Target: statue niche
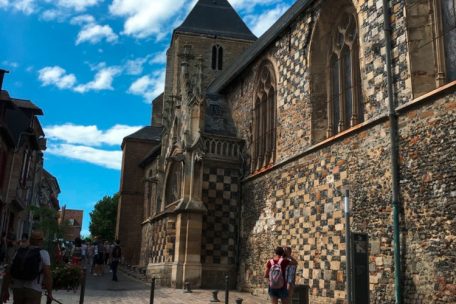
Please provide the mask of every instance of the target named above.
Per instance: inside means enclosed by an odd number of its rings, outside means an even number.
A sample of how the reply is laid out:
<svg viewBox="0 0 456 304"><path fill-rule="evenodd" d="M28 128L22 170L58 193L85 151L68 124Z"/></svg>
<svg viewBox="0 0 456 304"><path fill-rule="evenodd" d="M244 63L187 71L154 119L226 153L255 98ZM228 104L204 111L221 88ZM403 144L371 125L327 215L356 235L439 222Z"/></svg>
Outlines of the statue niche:
<svg viewBox="0 0 456 304"><path fill-rule="evenodd" d="M166 183L165 200L166 206L167 206L179 200L181 197L182 192L183 170L182 162L178 162L174 161L171 165L169 169Z"/></svg>

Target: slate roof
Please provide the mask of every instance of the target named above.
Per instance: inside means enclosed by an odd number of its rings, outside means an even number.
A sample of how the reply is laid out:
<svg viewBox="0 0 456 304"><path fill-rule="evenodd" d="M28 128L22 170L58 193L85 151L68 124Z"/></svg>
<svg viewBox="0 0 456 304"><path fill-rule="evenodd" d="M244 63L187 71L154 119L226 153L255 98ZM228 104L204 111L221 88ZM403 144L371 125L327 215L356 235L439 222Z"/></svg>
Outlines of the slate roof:
<svg viewBox="0 0 456 304"><path fill-rule="evenodd" d="M13 98L11 99L15 106L20 107L18 108L24 109L31 112L36 115L43 115L43 113L42 109L37 106L30 101L29 100L17 99Z"/></svg>
<svg viewBox="0 0 456 304"><path fill-rule="evenodd" d="M257 38L250 30L227 0L199 0L182 24L182 25L175 29L173 33L196 33L230 38L234 38L253 41L257 39Z"/></svg>
<svg viewBox="0 0 456 304"><path fill-rule="evenodd" d="M136 132L125 137L124 140L129 139L143 140L147 140L160 141L163 128L161 127L157 127L147 126L137 131Z"/></svg>
<svg viewBox="0 0 456 304"><path fill-rule="evenodd" d="M282 32L287 29L292 22L314 2L314 0L299 0L294 4L293 4L287 12L267 31L254 43L250 46L242 56L240 56L238 60L224 70L211 84L208 89L209 94L215 94L219 93L227 86L238 76L242 73L245 68L250 64L281 35Z"/></svg>

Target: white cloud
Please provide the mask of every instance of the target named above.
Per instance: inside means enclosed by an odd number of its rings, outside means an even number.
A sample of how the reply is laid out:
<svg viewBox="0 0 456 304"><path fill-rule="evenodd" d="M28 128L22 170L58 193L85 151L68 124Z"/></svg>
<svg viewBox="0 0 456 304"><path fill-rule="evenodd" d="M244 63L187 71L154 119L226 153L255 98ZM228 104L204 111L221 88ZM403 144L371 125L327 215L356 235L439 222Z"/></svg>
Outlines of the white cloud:
<svg viewBox="0 0 456 304"><path fill-rule="evenodd" d="M113 1L109 8L110 12L115 16L125 17L126 19L124 25L124 34L142 38L155 34L160 34L167 30L168 21L182 10L185 4L185 0L163 0L159 1L143 0L113 0Z"/></svg>
<svg viewBox="0 0 456 304"><path fill-rule="evenodd" d="M153 77L146 75L140 78L133 82L129 88L128 92L135 95L143 96L146 102L151 103L153 99L162 93L164 89L165 77L165 72L164 70L161 72L155 73Z"/></svg>
<svg viewBox="0 0 456 304"><path fill-rule="evenodd" d="M72 88L76 82L76 78L74 74L67 74L65 70L57 65L52 67L45 67L39 71L39 79L44 86L50 85L54 85L61 89L65 89Z"/></svg>
<svg viewBox="0 0 456 304"><path fill-rule="evenodd" d="M15 10L23 12L23 13L28 15L33 13L35 10L36 9L35 4L35 0L16 0L12 2L11 5Z"/></svg>
<svg viewBox="0 0 456 304"><path fill-rule="evenodd" d="M7 7L9 3L8 0L0 0L0 8L2 8Z"/></svg>
<svg viewBox="0 0 456 304"><path fill-rule="evenodd" d="M86 126L78 125L67 123L66 124L49 126L45 127L44 130L46 137L52 141L62 142L68 144L79 144L91 146L111 145L112 146L121 144L123 138L135 132L142 127L138 126L116 125L109 129L104 131L99 129L96 125Z"/></svg>
<svg viewBox="0 0 456 304"><path fill-rule="evenodd" d="M19 66L19 64L17 62L5 60L0 63L4 66L10 67L13 68L18 68Z"/></svg>
<svg viewBox="0 0 456 304"><path fill-rule="evenodd" d="M165 47L165 50L163 52L155 54L153 58L151 59L150 63L153 64L162 64L166 63L167 57L167 50Z"/></svg>
<svg viewBox="0 0 456 304"><path fill-rule="evenodd" d="M253 9L256 6L265 5L269 5L273 3L279 3L282 1L274 0L230 0L230 3L235 9L240 10L245 10L249 11Z"/></svg>
<svg viewBox="0 0 456 304"><path fill-rule="evenodd" d="M40 16L42 20L47 21L55 21L53 20L61 21L65 20L68 16L68 13L61 10L55 9L49 9L44 11L43 11Z"/></svg>
<svg viewBox="0 0 456 304"><path fill-rule="evenodd" d="M86 126L68 123L61 125L53 125L44 127L44 131L49 141L48 147L46 153L90 163L107 168L119 170L121 166L122 151L117 150L108 150L105 146L117 146L121 144L123 138L137 131L142 127L138 126L116 125L106 130L100 130L96 125Z"/></svg>
<svg viewBox="0 0 456 304"><path fill-rule="evenodd" d="M95 75L93 80L87 83L77 85L77 80L74 74L69 74L62 68L58 66L46 67L39 70L39 79L44 86L53 85L61 89L70 89L80 93L85 93L89 91L109 90L113 90L112 83L114 79L121 71L121 69L117 67L105 67L105 64L101 64L100 67Z"/></svg>
<svg viewBox="0 0 456 304"><path fill-rule="evenodd" d="M102 1L98 0L58 0L55 4L61 8L65 8L72 9L79 12L82 11L86 10L88 7L97 5L97 4Z"/></svg>
<svg viewBox="0 0 456 304"><path fill-rule="evenodd" d="M270 10L265 10L264 14L258 15L251 15L246 18L248 23L252 26L251 30L255 35L260 36L274 24L285 12L289 7L284 5L280 5L275 8Z"/></svg>
<svg viewBox="0 0 456 304"><path fill-rule="evenodd" d="M70 20L70 23L74 25L84 25L88 24L95 23L95 19L93 16L86 14L85 15L81 15L74 17Z"/></svg>
<svg viewBox="0 0 456 304"><path fill-rule="evenodd" d="M148 56L145 57L128 60L127 61L125 65L125 69L127 74L132 75L138 75L142 73L143 71L143 67L144 63L148 60Z"/></svg>
<svg viewBox="0 0 456 304"><path fill-rule="evenodd" d="M109 25L100 25L92 23L84 26L79 33L76 41L76 45L77 45L83 42L89 42L93 44L97 43L104 39L109 42L113 42L117 41L118 37L113 31Z"/></svg>
<svg viewBox="0 0 456 304"><path fill-rule="evenodd" d="M97 91L100 90L112 90L112 84L114 77L120 73L120 69L116 67L108 67L100 70L95 76L94 80L85 84L78 85L74 89L76 92L83 93L93 90Z"/></svg>
<svg viewBox="0 0 456 304"><path fill-rule="evenodd" d="M82 161L104 167L111 169L120 170L121 166L122 152L120 151L113 151L98 149L91 147L79 145L65 144L52 144L47 147L46 153Z"/></svg>

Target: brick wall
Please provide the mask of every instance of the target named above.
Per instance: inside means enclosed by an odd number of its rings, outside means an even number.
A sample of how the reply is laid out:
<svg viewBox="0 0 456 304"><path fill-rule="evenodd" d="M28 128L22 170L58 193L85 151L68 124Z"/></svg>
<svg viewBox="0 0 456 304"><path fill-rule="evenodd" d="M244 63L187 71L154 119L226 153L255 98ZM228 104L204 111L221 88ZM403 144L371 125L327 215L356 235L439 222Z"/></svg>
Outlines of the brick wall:
<svg viewBox="0 0 456 304"><path fill-rule="evenodd" d="M134 265L138 264L140 259L140 253L138 249L141 247L141 224L144 218L144 173L139 164L157 143L152 141L125 140L123 148L122 173L121 179L119 203L118 208L116 232L116 236L121 241L123 248L123 255L127 263Z"/></svg>

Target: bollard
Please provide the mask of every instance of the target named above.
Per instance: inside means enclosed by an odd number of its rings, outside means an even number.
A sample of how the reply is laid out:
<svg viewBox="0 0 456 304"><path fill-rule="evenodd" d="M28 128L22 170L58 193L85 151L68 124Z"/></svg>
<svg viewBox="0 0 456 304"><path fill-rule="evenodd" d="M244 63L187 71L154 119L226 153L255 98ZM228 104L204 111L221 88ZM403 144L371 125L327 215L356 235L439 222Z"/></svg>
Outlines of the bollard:
<svg viewBox="0 0 456 304"><path fill-rule="evenodd" d="M225 304L229 304L229 275L226 275L225 278Z"/></svg>
<svg viewBox="0 0 456 304"><path fill-rule="evenodd" d="M236 304L242 304L243 300L242 298L238 298L235 300Z"/></svg>
<svg viewBox="0 0 456 304"><path fill-rule="evenodd" d="M79 304L83 304L84 302L85 291L86 279L86 274L87 272L85 266L82 270L82 277L81 284L80 297Z"/></svg>
<svg viewBox="0 0 456 304"><path fill-rule="evenodd" d="M214 290L213 292L212 290L212 300L211 298L210 302L220 302L220 300L218 298L218 290Z"/></svg>
<svg viewBox="0 0 456 304"><path fill-rule="evenodd" d="M185 282L184 284L185 286L184 293L192 293L191 286L190 288L190 284L189 282Z"/></svg>
<svg viewBox="0 0 456 304"><path fill-rule="evenodd" d="M156 279L154 276L151 281L151 285L150 298L150 304L153 304L154 302L154 297L155 285Z"/></svg>

